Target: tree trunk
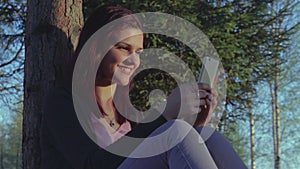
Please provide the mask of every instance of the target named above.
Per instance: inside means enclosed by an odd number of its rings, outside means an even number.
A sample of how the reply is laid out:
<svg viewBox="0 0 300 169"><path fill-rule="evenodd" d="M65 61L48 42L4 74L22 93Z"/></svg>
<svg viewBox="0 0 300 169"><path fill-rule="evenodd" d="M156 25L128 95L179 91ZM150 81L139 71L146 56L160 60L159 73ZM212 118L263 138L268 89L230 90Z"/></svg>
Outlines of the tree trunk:
<svg viewBox="0 0 300 169"><path fill-rule="evenodd" d="M272 53L273 52L275 56L274 64L276 69L274 76L270 81L270 91L272 99L272 115L273 125L274 155L274 168L276 169L280 169L281 157L280 159L281 153L281 142L280 121L280 116L279 95L279 81L281 76L280 53L280 43L278 42L282 41L282 35L285 30L284 30L283 26L283 22L286 17L285 17L277 19L273 24L272 27L272 35L274 39L278 39L278 40L274 42L273 49ZM280 1L276 1L272 2L272 16L277 16L280 10L284 10L289 11L290 9L290 4L291 6L290 0L286 0L288 1L282 1L282 5ZM282 9L277 9L277 7L283 5ZM274 12L276 11L277 13Z"/></svg>
<svg viewBox="0 0 300 169"><path fill-rule="evenodd" d="M275 133L276 143L274 144L276 147L276 151L274 155L275 155L275 169L280 169L280 165L281 147L281 142L280 121L280 109L278 97L278 87L279 77L279 73L276 73L275 79L274 82L274 96L274 113L275 117L274 120L275 126L274 124Z"/></svg>
<svg viewBox="0 0 300 169"><path fill-rule="evenodd" d="M255 160L256 162L255 151L255 131L254 124L253 109L252 102L250 99L248 102L248 107L249 111L248 116L249 114L250 131L250 142L251 158L251 169L256 169L256 165Z"/></svg>
<svg viewBox="0 0 300 169"><path fill-rule="evenodd" d="M278 100L278 77L275 77L274 82L274 86L270 81L270 90L272 101L272 124L273 138L274 156L274 168L276 169L280 169L280 112Z"/></svg>
<svg viewBox="0 0 300 169"><path fill-rule="evenodd" d="M27 13L25 45L25 62L24 95L23 123L22 156L24 169L40 169L41 151L39 144L40 138L39 138L42 114L42 110L44 97L50 89L57 83L59 78L63 74L62 67L72 56L80 31L83 22L82 5L82 0L27 0Z"/></svg>
<svg viewBox="0 0 300 169"><path fill-rule="evenodd" d="M4 157L3 153L4 155L3 147L4 147L1 143L0 148L0 165L1 169L4 169L4 158L2 157Z"/></svg>

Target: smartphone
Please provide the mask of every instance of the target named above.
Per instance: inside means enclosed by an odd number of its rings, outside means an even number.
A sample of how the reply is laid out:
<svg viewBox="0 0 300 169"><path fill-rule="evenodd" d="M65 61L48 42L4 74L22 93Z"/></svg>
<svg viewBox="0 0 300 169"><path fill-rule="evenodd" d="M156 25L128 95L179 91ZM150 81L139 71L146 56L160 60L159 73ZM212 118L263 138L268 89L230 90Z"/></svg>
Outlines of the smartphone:
<svg viewBox="0 0 300 169"><path fill-rule="evenodd" d="M210 57L209 56L205 56L202 61L202 66L199 75L198 79L198 83L205 83L210 85L210 87L213 87L213 84L214 82L218 71L219 63L220 62L219 59Z"/></svg>

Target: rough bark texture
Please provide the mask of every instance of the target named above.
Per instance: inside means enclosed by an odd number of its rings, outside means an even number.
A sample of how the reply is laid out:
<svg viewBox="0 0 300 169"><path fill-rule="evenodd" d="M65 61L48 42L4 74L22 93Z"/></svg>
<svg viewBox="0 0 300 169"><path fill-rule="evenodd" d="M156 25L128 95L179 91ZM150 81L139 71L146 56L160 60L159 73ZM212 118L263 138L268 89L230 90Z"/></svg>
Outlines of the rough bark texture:
<svg viewBox="0 0 300 169"><path fill-rule="evenodd" d="M82 4L82 0L28 0L27 3L28 8L27 13L25 49L26 50L25 63L24 97L23 124L23 138L22 142L23 160L23 169L36 169L40 168L40 154L39 137L42 114L42 110L44 97L49 90L51 88L56 84L63 73L62 66L71 58L83 23Z"/></svg>

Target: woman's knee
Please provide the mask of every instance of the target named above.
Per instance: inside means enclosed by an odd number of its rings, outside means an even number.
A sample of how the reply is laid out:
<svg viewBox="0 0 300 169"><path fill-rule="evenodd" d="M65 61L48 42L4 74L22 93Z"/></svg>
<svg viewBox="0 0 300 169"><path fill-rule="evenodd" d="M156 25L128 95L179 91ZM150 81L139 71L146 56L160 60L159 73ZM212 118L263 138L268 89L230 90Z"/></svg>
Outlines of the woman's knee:
<svg viewBox="0 0 300 169"><path fill-rule="evenodd" d="M216 132L217 132L216 129L208 126L202 126L200 127L196 127L195 129L205 142L213 137Z"/></svg>

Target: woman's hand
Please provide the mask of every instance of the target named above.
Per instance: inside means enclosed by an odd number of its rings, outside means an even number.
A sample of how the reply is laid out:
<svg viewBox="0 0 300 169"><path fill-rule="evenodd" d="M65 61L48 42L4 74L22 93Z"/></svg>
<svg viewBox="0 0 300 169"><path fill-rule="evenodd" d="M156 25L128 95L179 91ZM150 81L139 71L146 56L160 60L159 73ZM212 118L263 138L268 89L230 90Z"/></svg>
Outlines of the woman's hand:
<svg viewBox="0 0 300 169"><path fill-rule="evenodd" d="M217 93L214 89L210 88L208 84L200 83L198 85L188 84L184 84L174 89L167 99L167 103L163 115L168 119L184 119L191 123L195 126L201 125L205 125L209 121L211 117L211 113L212 113L217 104L216 97L217 97Z"/></svg>
<svg viewBox="0 0 300 169"><path fill-rule="evenodd" d="M194 126L204 126L208 124L211 120L213 111L214 111L218 103L217 100L218 94L216 90L212 88L210 89L210 93L209 100L207 97L206 100L205 98L207 107L203 106L205 107L199 106L202 108L200 114L199 112L196 118L196 121L194 122Z"/></svg>

